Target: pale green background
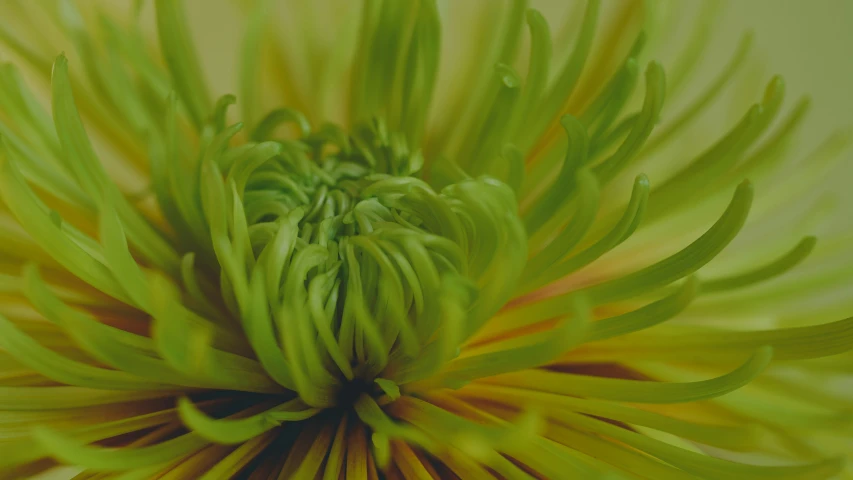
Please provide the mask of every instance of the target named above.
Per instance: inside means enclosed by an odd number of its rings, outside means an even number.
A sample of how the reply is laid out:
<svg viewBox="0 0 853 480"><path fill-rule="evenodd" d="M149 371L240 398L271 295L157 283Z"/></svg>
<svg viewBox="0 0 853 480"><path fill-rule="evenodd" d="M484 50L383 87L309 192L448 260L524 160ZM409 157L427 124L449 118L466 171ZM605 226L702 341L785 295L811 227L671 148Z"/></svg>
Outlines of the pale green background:
<svg viewBox="0 0 853 480"><path fill-rule="evenodd" d="M814 130L825 130L842 125L853 126L853 0L743 0L738 2L731 2L723 20L725 31L735 36L738 32L751 27L756 31L756 46L760 54L766 58L770 73L781 73L786 78L792 98L802 93L809 93L814 100L814 116L808 127Z"/></svg>
<svg viewBox="0 0 853 480"><path fill-rule="evenodd" d="M731 2L723 20L725 31L733 36L738 32L750 27L755 30L757 51L766 59L769 74L780 73L786 78L791 99L807 93L813 100L813 112L804 130L809 138L815 139L832 130L853 127L853 0L743 0ZM835 177L824 186L829 191L838 192L843 200L835 217L841 229L853 228L853 187L853 152L847 151Z"/></svg>

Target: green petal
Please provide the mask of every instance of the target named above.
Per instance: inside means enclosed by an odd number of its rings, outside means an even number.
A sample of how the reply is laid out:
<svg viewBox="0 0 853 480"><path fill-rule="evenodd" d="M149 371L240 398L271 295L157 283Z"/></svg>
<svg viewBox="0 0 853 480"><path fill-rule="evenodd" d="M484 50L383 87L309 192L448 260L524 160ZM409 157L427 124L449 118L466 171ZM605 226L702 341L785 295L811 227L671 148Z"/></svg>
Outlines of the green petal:
<svg viewBox="0 0 853 480"><path fill-rule="evenodd" d="M576 196L571 194L565 194L569 186L577 182L577 170L586 163L589 139L584 125L574 117L567 115L562 117L561 122L568 138L568 146L563 163L551 187L541 196L524 216L525 227L529 236L533 236L549 219L553 222L554 213L562 209L565 204Z"/></svg>
<svg viewBox="0 0 853 480"><path fill-rule="evenodd" d="M191 40L183 7L182 0L155 0L158 35L161 49L172 77L173 82L196 128L200 130L205 122L205 118L212 109L210 98L201 68Z"/></svg>
<svg viewBox="0 0 853 480"><path fill-rule="evenodd" d="M551 34L549 25L543 15L537 10L531 8L526 11L526 19L530 37L530 48L527 72L515 116L512 131L519 131L523 122L532 117L536 107L545 93L548 79L552 54Z"/></svg>
<svg viewBox="0 0 853 480"><path fill-rule="evenodd" d="M594 323L590 334L589 341L602 340L645 329L668 320L684 310L695 297L699 291L698 282L694 277L689 277L676 292L662 299L631 312L600 320Z"/></svg>
<svg viewBox="0 0 853 480"><path fill-rule="evenodd" d="M695 480L699 478L653 458L633 448L627 447L600 436L578 431L577 429L568 427L555 422L547 435L551 439L560 444L570 445L570 448L599 461L608 472L600 477L604 480L612 478L607 474L614 474L614 469L626 473L625 477L618 476L614 478L635 478L636 474L640 473L647 478L651 478L663 480Z"/></svg>
<svg viewBox="0 0 853 480"><path fill-rule="evenodd" d="M530 283L524 286L524 291L528 292L564 277L590 264L629 238L640 225L648 201L650 186L647 176L641 174L635 179L630 199L622 216L607 234L585 249L559 263L551 265L534 283Z"/></svg>
<svg viewBox="0 0 853 480"><path fill-rule="evenodd" d="M646 37L645 32L641 32L635 41L622 67L613 77L608 84L598 95L593 103L585 109L580 119L590 130L592 158L595 158L603 149L602 139L609 137L608 131L612 128L615 121L619 118L627 104L631 99L639 77L639 67L638 58L646 43Z"/></svg>
<svg viewBox="0 0 853 480"><path fill-rule="evenodd" d="M746 272L721 278L704 281L702 288L703 292L711 293L741 288L765 281L786 273L807 258L814 248L816 243L816 237L810 236L800 241L793 249L781 257L767 264Z"/></svg>
<svg viewBox="0 0 853 480"><path fill-rule="evenodd" d="M311 131L311 126L306 117L300 112L296 110L287 108L273 110L264 117L258 124L252 132L251 137L257 141L261 141L270 139L274 130L282 124L287 123L294 123L298 128L302 136L308 135Z"/></svg>
<svg viewBox="0 0 853 480"><path fill-rule="evenodd" d="M589 56L596 30L600 7L600 0L592 0L587 3L581 25L571 55L565 64L546 94L544 94L534 111L538 112L535 119L522 133L519 144L526 150L530 145L554 117L559 114L566 98L571 95Z"/></svg>
<svg viewBox="0 0 853 480"><path fill-rule="evenodd" d="M43 346L16 328L14 323L0 315L0 344L4 349L21 362L45 376L55 381L73 386L109 390L135 390L168 389L174 388L166 385L134 376L124 372L99 368L67 358Z"/></svg>
<svg viewBox="0 0 853 480"><path fill-rule="evenodd" d="M118 300L125 300L126 296L122 290L117 287L117 283L110 271L100 262L67 235L62 226L57 224L34 193L26 183L13 160L9 158L8 150L4 143L0 150L0 192L5 203L28 233L59 263L87 283Z"/></svg>
<svg viewBox="0 0 853 480"><path fill-rule="evenodd" d="M696 475L713 478L726 478L747 480L760 479L784 479L788 480L825 479L831 478L843 468L842 459L832 459L804 465L786 466L761 466L738 463L688 451L625 429L614 426L593 418L575 414L565 414L573 427L589 430L594 433L607 435L660 458L665 461Z"/></svg>
<svg viewBox="0 0 853 480"><path fill-rule="evenodd" d="M513 423L489 415L460 401L451 401L454 410L463 412L470 417L465 419L457 413L413 397L405 397L400 401L406 403L404 419L433 438L442 439L447 446L457 449L466 456L493 469L505 478L530 478L514 462L507 462L507 457L516 459L547 478L558 478L567 474L576 475L580 478L596 478L595 471L575 455L565 455L566 450L559 450L538 434L539 427L537 417L526 414L510 413L518 419Z"/></svg>
<svg viewBox="0 0 853 480"><path fill-rule="evenodd" d="M724 426L688 421L620 404L598 400L584 399L569 396L475 383L460 392L461 395L504 403L510 405L522 402L534 402L544 408L564 409L587 415L592 415L625 423L647 427L672 434L704 444L734 450L745 450L758 449L766 439L756 425L732 426Z"/></svg>
<svg viewBox="0 0 853 480"><path fill-rule="evenodd" d="M768 84L761 104L753 105L737 125L730 130L726 135L674 175L659 185L652 193L650 208L648 215L650 221L654 221L674 212L679 208L689 205L715 185L716 181L734 166L741 159L745 152L764 132L778 113L785 91L785 85L781 77L774 77Z"/></svg>
<svg viewBox="0 0 853 480"><path fill-rule="evenodd" d="M253 273L250 288L250 295L246 310L241 317L247 337L264 369L268 375L281 385L292 390L296 388L292 377L291 368L277 342L272 323L269 318L270 312L264 293L263 281L264 275L259 263ZM284 225L279 228L284 230Z"/></svg>
<svg viewBox="0 0 853 480"><path fill-rule="evenodd" d="M142 468L158 464L162 464L189 454L203 448L208 442L196 434L190 433L146 447L128 448L106 448L88 445L48 428L42 427L35 427L32 432L34 439L54 457L69 464L105 471L121 471Z"/></svg>
<svg viewBox="0 0 853 480"><path fill-rule="evenodd" d="M69 386L62 386L58 387L0 387L0 409L12 411L29 411L58 410L97 405L101 405L150 399L167 398L175 395L176 391L161 390L139 391L112 391Z"/></svg>
<svg viewBox="0 0 853 480"><path fill-rule="evenodd" d="M664 334L654 337L630 340L633 346L624 346L620 349L626 353L636 353L648 357L642 351L648 351L652 357L663 358L670 356L684 355L686 351L693 355L707 355L716 354L729 356L734 353L747 352L762 345L771 345L774 349L774 360L800 360L835 355L853 350L853 317L834 322L811 326L753 331L744 331L697 328L689 333L677 334Z"/></svg>
<svg viewBox="0 0 853 480"><path fill-rule="evenodd" d="M461 358L450 363L444 376L443 383L453 388L457 388L472 380L535 367L549 363L581 343L587 338L590 326L590 314L588 306L582 297L577 297L574 302L572 318L562 320L555 329L523 337L518 337L498 344L501 348L489 345L486 346L496 350L489 353Z"/></svg>
<svg viewBox="0 0 853 480"><path fill-rule="evenodd" d="M151 332L154 345L159 353L171 367L185 375L199 379L209 384L233 390L269 393L281 392L281 388L266 375L260 365L253 360L217 349L213 343L217 331L210 322L195 315L177 302L171 285L160 277L154 277L151 284L152 310L153 318Z"/></svg>
<svg viewBox="0 0 853 480"><path fill-rule="evenodd" d="M260 95L262 83L260 79L262 72L261 64L263 51L263 43L266 32L266 24L273 2L266 0L255 2L247 20L245 32L241 43L240 56L239 85L239 94L242 107L242 120L247 123L249 132L253 130L259 116L259 111L262 107Z"/></svg>
<svg viewBox="0 0 853 480"><path fill-rule="evenodd" d="M503 321L530 324L550 318L568 310L568 301L574 293L582 293L588 296L594 304L602 304L630 298L647 293L693 273L711 260L729 244L743 226L752 201L752 188L750 183L744 182L737 189L727 209L716 223L698 239L677 253L657 263L633 273L567 294L561 295L522 306L509 311L501 317Z"/></svg>
<svg viewBox="0 0 853 480"><path fill-rule="evenodd" d="M213 419L200 410L187 397L181 397L178 402L178 410L182 420L186 426L207 440L222 444L236 444L244 442L275 428L285 421L300 421L312 417L321 410L308 408L298 399L287 402L260 413L245 418L235 419Z"/></svg>
<svg viewBox="0 0 853 480"><path fill-rule="evenodd" d="M742 387L752 381L770 362L773 350L769 347L762 347L747 362L731 372L716 378L702 381L682 383L672 383L618 379L552 372L543 370L530 370L502 375L498 377L480 379L485 383L527 388L534 390L576 396L637 403L683 403L718 397Z"/></svg>
<svg viewBox="0 0 853 480"><path fill-rule="evenodd" d="M549 267L559 262L577 246L585 237L593 225L597 216L600 200L600 194L598 181L587 169L583 169L578 172L573 186L578 190L578 200L576 210L571 220L542 250L537 252L528 260L522 280L537 283L540 275L547 271ZM531 247L535 249L538 245L534 244L535 238L531 240ZM555 218L560 218L559 213Z"/></svg>
<svg viewBox="0 0 853 480"><path fill-rule="evenodd" d="M233 478L239 474L244 468L248 464L261 454L267 446L271 444L275 439L275 435L269 434L257 437L243 444L239 447L220 460L201 477L200 480L216 480L224 478Z"/></svg>
<svg viewBox="0 0 853 480"><path fill-rule="evenodd" d="M373 381L392 401L400 397L400 388L396 383L391 380L386 379L382 378L378 378Z"/></svg>
<svg viewBox="0 0 853 480"><path fill-rule="evenodd" d="M150 338L138 335L100 323L93 317L83 312L68 307L51 292L39 277L35 268L31 266L24 269L24 292L27 297L45 318L63 327L79 347L97 359L114 368L140 377L168 383L178 386L199 386L198 382L180 374L170 367L157 356L154 344Z"/></svg>
<svg viewBox="0 0 853 480"><path fill-rule="evenodd" d="M101 205L100 226L100 233L102 242L104 246L104 256L107 265L113 272L118 282L137 307L145 311L150 311L149 287L142 271L129 251L126 237L121 223L115 210L109 200Z"/></svg>
<svg viewBox="0 0 853 480"><path fill-rule="evenodd" d="M682 278L694 272L712 259L727 246L740 230L744 224L751 205L753 194L752 185L748 182L743 182L737 189L727 209L716 223L701 237L679 252L653 265L628 275L585 289L586 293L596 302L612 301L629 298L634 296L668 284L677 279Z"/></svg>
<svg viewBox="0 0 853 480"><path fill-rule="evenodd" d="M63 152L63 158L66 165L82 188L98 206L106 201L112 201L116 210L129 228L134 244L145 257L168 272L177 272L178 260L177 254L161 235L121 196L109 178L91 144L74 101L68 71L67 59L61 54L55 62L51 78L53 112L55 127Z"/></svg>
<svg viewBox="0 0 853 480"><path fill-rule="evenodd" d="M392 438L399 438L418 446L431 450L434 442L421 432L409 426L397 424L388 417L379 406L374 399L367 395L363 394L359 398L354 405L354 409L359 419L376 432L380 432Z"/></svg>
<svg viewBox="0 0 853 480"><path fill-rule="evenodd" d="M673 139L677 137L677 133L682 129L689 126L696 117L705 110L723 89L733 78L746 59L753 42L753 37L750 33L741 39L733 57L726 66L705 91L700 95L679 114L667 122L668 126L661 129L648 144L644 150L643 156L649 155Z"/></svg>
<svg viewBox="0 0 853 480"><path fill-rule="evenodd" d="M663 107L666 89L664 71L660 64L652 61L646 69L646 92L642 108L637 117L630 122L630 130L626 138L616 151L609 157L594 167L593 171L603 186L607 184L638 155L655 125Z"/></svg>

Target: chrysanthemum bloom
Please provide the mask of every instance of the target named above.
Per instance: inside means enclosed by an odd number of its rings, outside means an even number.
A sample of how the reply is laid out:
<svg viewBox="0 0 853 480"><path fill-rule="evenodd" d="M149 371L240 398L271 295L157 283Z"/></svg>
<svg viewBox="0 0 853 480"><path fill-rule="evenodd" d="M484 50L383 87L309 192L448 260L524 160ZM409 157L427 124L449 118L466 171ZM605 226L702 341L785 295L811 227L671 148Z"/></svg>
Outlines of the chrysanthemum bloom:
<svg viewBox="0 0 853 480"><path fill-rule="evenodd" d="M236 96L213 97L196 52L217 47L193 43L180 0L154 1L154 30L137 13L93 9L90 1L4 1L0 35L11 62L0 66L0 194L2 198L2 299L0 309L0 470L2 478L26 478L61 464L77 467L76 479L271 479L486 478L801 479L846 478L842 458L852 450L850 377L853 340L850 299L838 293L850 282L848 236L811 237L831 215L816 190L851 138L832 134L813 155L794 159L791 147L809 103L783 102L784 82L773 77L755 106L743 105L729 129L692 129L744 65L749 38L714 80L694 79L707 90L681 94L709 40L704 9L666 77L641 30L657 18L636 2L614 2L606 12L591 0L561 18L547 19L521 1L437 6L433 1L297 2L282 17L275 1L244 2L235 22L246 26L239 48L218 54L238 56Z"/></svg>

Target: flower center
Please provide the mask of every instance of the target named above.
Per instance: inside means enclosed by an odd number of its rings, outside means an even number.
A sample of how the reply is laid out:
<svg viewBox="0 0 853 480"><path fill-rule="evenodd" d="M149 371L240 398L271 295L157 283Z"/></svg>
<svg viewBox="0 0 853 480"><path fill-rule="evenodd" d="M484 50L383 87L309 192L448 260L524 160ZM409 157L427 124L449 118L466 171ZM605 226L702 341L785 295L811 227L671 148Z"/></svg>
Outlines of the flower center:
<svg viewBox="0 0 853 480"><path fill-rule="evenodd" d="M264 141L228 149L221 157L234 156L226 176L210 174L220 167L208 167L202 195L211 226L213 249L223 270L222 289L225 303L247 326L249 341L255 344L265 341L254 336L253 325L272 319L273 330L264 332L278 340L268 348L283 350L286 360L276 381L297 392L309 406L330 407L352 402L359 394L376 391L374 380L400 384L428 376L458 354L461 343L507 300L524 262L524 248L505 253L507 247L524 244L524 233L517 216L514 196L508 187L492 179L461 179L438 191L416 175L423 162L419 153L408 151L402 138L387 134L378 122L347 137L332 126L297 141Z"/></svg>

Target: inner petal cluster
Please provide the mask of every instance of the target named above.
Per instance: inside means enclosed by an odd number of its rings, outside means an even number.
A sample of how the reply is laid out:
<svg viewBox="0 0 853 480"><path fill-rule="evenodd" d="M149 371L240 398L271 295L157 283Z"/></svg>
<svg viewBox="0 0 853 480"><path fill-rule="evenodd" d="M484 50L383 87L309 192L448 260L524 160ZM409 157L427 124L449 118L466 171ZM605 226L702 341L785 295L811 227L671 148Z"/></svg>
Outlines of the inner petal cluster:
<svg viewBox="0 0 853 480"><path fill-rule="evenodd" d="M295 391L308 406L324 408L351 401L357 393L397 391L399 385L429 377L459 354L461 343L477 330L511 294L524 263L525 237L512 190L497 180L462 178L437 191L423 180L408 175L421 168L421 154L408 152L402 139L386 133L378 121L349 136L333 126L297 140L271 140L274 121L286 118L281 111L272 113L251 134L256 142L211 152L219 137L235 134L225 127L211 141L209 160L202 165L201 196L215 262L222 267L220 290L223 304L242 322L249 341L270 376L285 388Z"/></svg>

